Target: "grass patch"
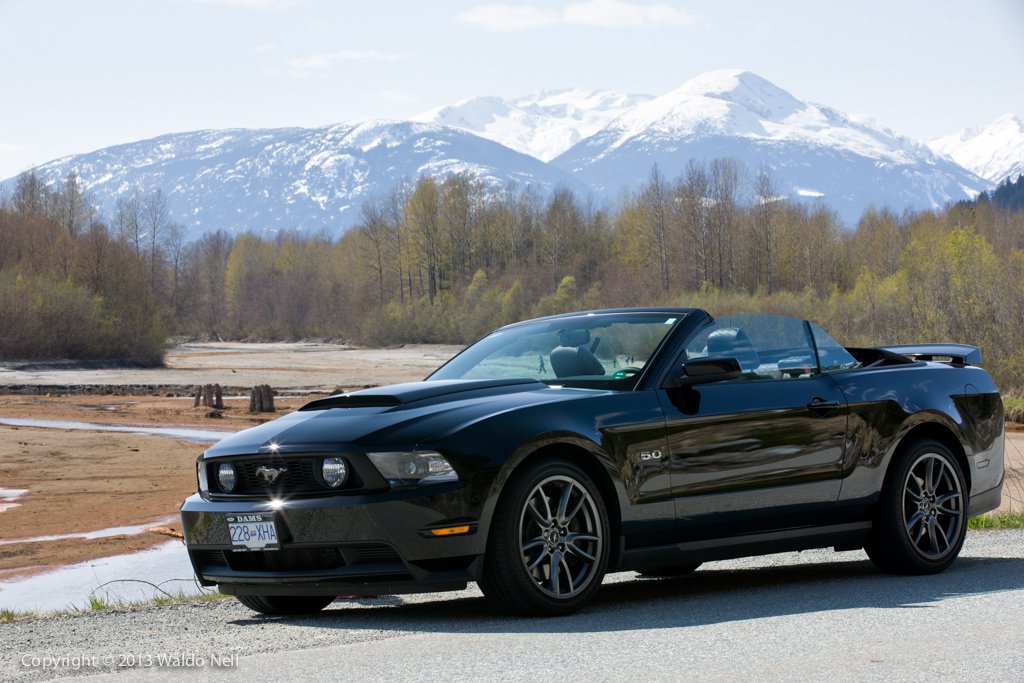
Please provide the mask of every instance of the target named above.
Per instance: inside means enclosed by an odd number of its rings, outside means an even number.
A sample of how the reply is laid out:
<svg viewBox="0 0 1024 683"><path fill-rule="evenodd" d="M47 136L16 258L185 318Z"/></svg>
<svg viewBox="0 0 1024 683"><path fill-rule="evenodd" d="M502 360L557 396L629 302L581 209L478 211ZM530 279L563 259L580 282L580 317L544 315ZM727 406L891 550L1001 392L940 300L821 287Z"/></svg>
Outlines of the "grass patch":
<svg viewBox="0 0 1024 683"><path fill-rule="evenodd" d="M28 611L14 610L6 608L0 608L0 623L12 622L37 616L36 612Z"/></svg>
<svg viewBox="0 0 1024 683"><path fill-rule="evenodd" d="M1006 420L1011 422L1024 423L1024 396L1003 396L1003 401Z"/></svg>
<svg viewBox="0 0 1024 683"><path fill-rule="evenodd" d="M198 594L191 594L187 595L181 592L168 596L158 596L144 605L163 605L218 602L222 600L233 599L234 596L224 594L215 591Z"/></svg>
<svg viewBox="0 0 1024 683"><path fill-rule="evenodd" d="M85 604L81 606L71 606L64 610L42 613L30 610L18 610L7 608L0 608L0 623L7 623L34 618L57 617L83 615L91 612L113 610L127 610L158 606L199 603L210 603L234 598L230 595L226 595L216 591L208 591L201 594L186 594L179 591L172 594L158 596L148 600L132 602L123 601L95 594L90 596Z"/></svg>
<svg viewBox="0 0 1024 683"><path fill-rule="evenodd" d="M1024 528L1024 513L1014 512L1000 513L981 515L974 517L969 520L969 529L1020 529Z"/></svg>
<svg viewBox="0 0 1024 683"><path fill-rule="evenodd" d="M211 591L198 594L185 594L182 590L175 593L158 595L150 599L141 601L123 601L96 594L89 596L87 603L82 607L72 607L63 614L82 614L88 612L110 610L124 610L154 606L162 606L178 604L203 603L209 603L232 598L233 596L223 594L216 591Z"/></svg>

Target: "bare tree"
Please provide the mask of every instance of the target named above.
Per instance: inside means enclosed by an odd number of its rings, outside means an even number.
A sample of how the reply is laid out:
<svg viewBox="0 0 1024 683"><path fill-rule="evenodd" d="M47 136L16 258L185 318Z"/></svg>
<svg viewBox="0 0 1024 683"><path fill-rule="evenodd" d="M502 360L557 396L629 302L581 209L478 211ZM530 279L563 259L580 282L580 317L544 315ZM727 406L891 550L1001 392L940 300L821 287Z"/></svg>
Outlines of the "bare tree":
<svg viewBox="0 0 1024 683"><path fill-rule="evenodd" d="M376 274L379 300L382 307L385 303L385 271L390 255L391 233L385 214L386 208L381 202L366 202L361 206L362 220L357 233L369 245L372 259L372 268Z"/></svg>
<svg viewBox="0 0 1024 683"><path fill-rule="evenodd" d="M124 243L132 247L137 255L142 255L143 230L142 207L142 199L137 189L127 196L119 197L116 203L115 220L119 239Z"/></svg>
<svg viewBox="0 0 1024 683"><path fill-rule="evenodd" d="M658 281L662 292L667 292L669 285L668 255L669 247L669 191L667 185L656 164L652 168L648 183L643 192L640 199L649 232L652 239L658 271Z"/></svg>
<svg viewBox="0 0 1024 683"><path fill-rule="evenodd" d="M755 180L755 231L757 238L755 283L760 284L760 271L764 271L764 279L769 296L773 292L773 266L772 255L774 240L774 230L777 196L771 169L763 163Z"/></svg>
<svg viewBox="0 0 1024 683"><path fill-rule="evenodd" d="M151 287L155 292L160 281L160 272L163 261L163 248L171 225L169 207L165 194L158 188L144 198L141 209L141 213L144 241L149 267Z"/></svg>
<svg viewBox="0 0 1024 683"><path fill-rule="evenodd" d="M690 160L685 174L685 178L677 188L677 197L683 220L692 243L692 250L694 261L694 289L699 288L703 282L711 282L712 252L710 221L710 204L708 175L705 166L696 160Z"/></svg>

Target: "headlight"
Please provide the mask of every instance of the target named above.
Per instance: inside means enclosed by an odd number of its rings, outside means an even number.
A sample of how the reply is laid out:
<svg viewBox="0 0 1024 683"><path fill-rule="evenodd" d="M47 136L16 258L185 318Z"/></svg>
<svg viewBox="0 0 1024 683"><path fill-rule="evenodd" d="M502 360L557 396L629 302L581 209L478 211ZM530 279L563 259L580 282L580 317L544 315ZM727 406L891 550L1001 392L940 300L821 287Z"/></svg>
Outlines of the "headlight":
<svg viewBox="0 0 1024 683"><path fill-rule="evenodd" d="M416 451L414 452L390 452L368 453L367 456L375 467L391 486L458 481L458 476L448 460L435 451Z"/></svg>
<svg viewBox="0 0 1024 683"><path fill-rule="evenodd" d="M321 472L323 481L329 488L337 488L343 485L348 479L348 466L344 459L332 457L322 459Z"/></svg>
<svg viewBox="0 0 1024 683"><path fill-rule="evenodd" d="M209 488L207 472L207 464L201 457L197 462L197 476L198 490L204 493L208 492Z"/></svg>
<svg viewBox="0 0 1024 683"><path fill-rule="evenodd" d="M218 483L222 491L226 493L232 492L235 488L237 479L235 469L232 464L223 463L218 466L217 475Z"/></svg>

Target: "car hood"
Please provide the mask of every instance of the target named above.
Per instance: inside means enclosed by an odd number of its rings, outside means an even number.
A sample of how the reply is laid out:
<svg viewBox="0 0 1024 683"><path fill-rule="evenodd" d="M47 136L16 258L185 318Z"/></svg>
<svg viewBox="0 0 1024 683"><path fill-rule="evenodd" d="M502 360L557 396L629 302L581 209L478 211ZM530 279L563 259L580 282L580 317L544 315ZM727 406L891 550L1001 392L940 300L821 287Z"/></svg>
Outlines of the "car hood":
<svg viewBox="0 0 1024 683"><path fill-rule="evenodd" d="M433 441L488 416L525 406L576 399L609 392L596 390L553 387L532 379L438 380L394 385L336 395L313 401L291 414L225 438L206 452L206 458L258 453L321 452L343 452L354 448L385 447L410 449L425 441Z"/></svg>

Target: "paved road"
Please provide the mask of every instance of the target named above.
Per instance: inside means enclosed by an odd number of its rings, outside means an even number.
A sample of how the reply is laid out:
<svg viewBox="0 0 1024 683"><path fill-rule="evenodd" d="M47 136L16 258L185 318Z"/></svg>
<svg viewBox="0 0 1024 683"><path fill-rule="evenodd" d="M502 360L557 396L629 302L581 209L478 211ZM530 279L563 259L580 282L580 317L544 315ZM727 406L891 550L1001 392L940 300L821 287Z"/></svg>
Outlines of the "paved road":
<svg viewBox="0 0 1024 683"><path fill-rule="evenodd" d="M962 558L947 573L929 577L892 577L878 573L861 553L804 552L710 564L689 578L668 580L636 579L632 573L609 577L597 601L581 614L557 619L508 618L495 613L477 591L336 604L316 618L288 619L258 617L232 601L219 604L179 606L0 625L0 679L35 679L108 670L87 663L77 671L67 665L52 671L23 666L22 657L79 653L88 656L202 656L206 665L200 668L156 666L101 675L101 680L387 680L763 680L1022 680L1024 669L1024 531L970 533ZM235 666L218 668L210 665L213 654L241 654Z"/></svg>

